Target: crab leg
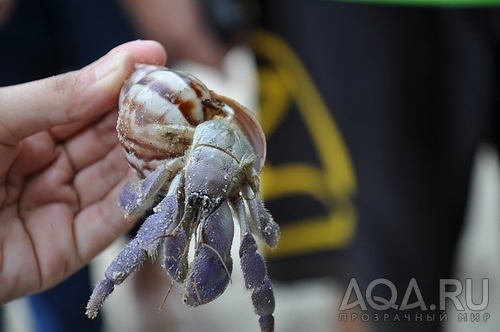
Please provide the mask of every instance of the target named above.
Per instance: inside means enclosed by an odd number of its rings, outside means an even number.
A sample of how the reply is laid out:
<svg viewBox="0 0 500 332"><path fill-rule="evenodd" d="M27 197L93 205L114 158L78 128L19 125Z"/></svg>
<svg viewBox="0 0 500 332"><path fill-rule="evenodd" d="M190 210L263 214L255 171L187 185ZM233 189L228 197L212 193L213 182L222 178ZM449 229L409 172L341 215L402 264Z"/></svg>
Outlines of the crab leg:
<svg viewBox="0 0 500 332"><path fill-rule="evenodd" d="M154 209L154 213L146 219L135 237L122 250L105 271L105 278L97 283L90 298L86 308L86 315L91 318L96 317L100 308L105 300L114 291L114 286L120 284L133 272L139 268L148 257L153 257L161 241L166 235L171 233L178 226L178 204L177 195L178 181L176 176L173 182L168 194Z"/></svg>
<svg viewBox="0 0 500 332"><path fill-rule="evenodd" d="M273 314L275 307L275 301L272 286L267 275L267 269L263 258L257 251L258 247L248 224L250 215L248 213L246 201L240 197L235 203L237 213L240 225L241 235L241 241L239 253L245 286L248 290L252 290L252 301L255 313L260 316L259 321L262 332L274 332L274 319Z"/></svg>
<svg viewBox="0 0 500 332"><path fill-rule="evenodd" d="M279 225L274 220L264 205L261 199L256 195L253 192L249 185L245 185L243 188L243 195L248 206L249 212L249 216L245 219L251 233L258 236L263 241L271 248L276 248L279 239L280 233Z"/></svg>
<svg viewBox="0 0 500 332"><path fill-rule="evenodd" d="M140 215L150 208L154 203L155 198L162 188L168 188L169 182L173 175L177 173L184 165L182 158L176 158L161 166L151 173L144 179L140 180L134 179L130 180L122 189L119 196L119 206L124 212L126 217Z"/></svg>

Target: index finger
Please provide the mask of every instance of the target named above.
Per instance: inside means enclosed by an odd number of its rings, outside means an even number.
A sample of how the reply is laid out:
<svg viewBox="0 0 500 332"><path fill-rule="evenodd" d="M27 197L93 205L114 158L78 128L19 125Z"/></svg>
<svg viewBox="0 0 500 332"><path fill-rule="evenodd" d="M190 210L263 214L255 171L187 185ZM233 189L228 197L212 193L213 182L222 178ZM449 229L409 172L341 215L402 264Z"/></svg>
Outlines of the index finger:
<svg viewBox="0 0 500 332"><path fill-rule="evenodd" d="M0 88L0 144L9 146L13 146L23 139L36 133L56 126L69 124L94 118L116 106L119 92L124 80L133 72L135 62L141 62L164 65L166 58L166 52L159 43L152 41L133 41L117 47L95 62L79 70L36 81L13 86Z"/></svg>

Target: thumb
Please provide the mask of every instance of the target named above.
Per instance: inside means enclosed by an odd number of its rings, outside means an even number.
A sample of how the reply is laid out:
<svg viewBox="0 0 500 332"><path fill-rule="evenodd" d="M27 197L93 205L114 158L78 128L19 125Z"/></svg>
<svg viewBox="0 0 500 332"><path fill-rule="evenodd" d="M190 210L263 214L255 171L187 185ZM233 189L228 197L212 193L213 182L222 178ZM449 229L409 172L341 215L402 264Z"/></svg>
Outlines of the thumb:
<svg viewBox="0 0 500 332"><path fill-rule="evenodd" d="M41 131L57 126L93 118L110 110L116 106L119 92L123 82L132 72L136 61L160 64L164 63L166 58L165 51L158 43L149 41L134 41L117 47L95 62L79 70L28 83L0 88L0 145L4 147L15 145L23 139Z"/></svg>

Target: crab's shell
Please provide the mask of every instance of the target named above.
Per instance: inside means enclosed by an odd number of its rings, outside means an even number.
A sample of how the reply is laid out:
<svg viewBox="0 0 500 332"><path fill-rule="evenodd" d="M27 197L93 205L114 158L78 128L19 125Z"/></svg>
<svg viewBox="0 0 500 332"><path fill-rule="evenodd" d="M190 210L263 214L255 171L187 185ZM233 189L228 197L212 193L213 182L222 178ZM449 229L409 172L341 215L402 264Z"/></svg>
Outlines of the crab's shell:
<svg viewBox="0 0 500 332"><path fill-rule="evenodd" d="M236 122L251 144L257 157L255 168L259 174L262 168L266 157L266 143L264 134L260 125L254 114L245 107L231 99L217 94L210 90L198 79L187 73L169 69L165 67L151 65L137 64L136 69L125 83L121 91L119 101L119 116L117 124L118 137L124 151L129 164L141 178L145 177L166 161L183 156L186 151L191 145L195 128L199 124L217 117L225 117Z"/></svg>

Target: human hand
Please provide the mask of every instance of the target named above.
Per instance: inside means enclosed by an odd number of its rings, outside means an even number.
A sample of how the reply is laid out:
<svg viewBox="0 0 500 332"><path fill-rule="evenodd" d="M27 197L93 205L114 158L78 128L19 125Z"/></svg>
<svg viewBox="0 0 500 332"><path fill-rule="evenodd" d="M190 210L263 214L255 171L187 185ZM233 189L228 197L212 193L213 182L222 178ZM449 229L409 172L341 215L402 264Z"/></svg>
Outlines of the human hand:
<svg viewBox="0 0 500 332"><path fill-rule="evenodd" d="M123 215L117 204L118 193L130 174L128 167L118 143L115 130L117 115L116 109L119 91L123 82L133 70L135 62L141 62L164 65L166 60L165 50L158 43L150 41L133 41L119 46L95 62L80 70L29 83L0 88L0 305L15 298L50 288L70 275L89 261L132 225L124 221Z"/></svg>

